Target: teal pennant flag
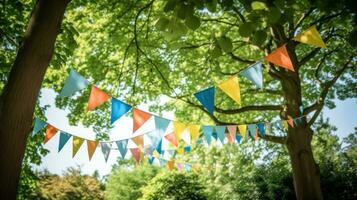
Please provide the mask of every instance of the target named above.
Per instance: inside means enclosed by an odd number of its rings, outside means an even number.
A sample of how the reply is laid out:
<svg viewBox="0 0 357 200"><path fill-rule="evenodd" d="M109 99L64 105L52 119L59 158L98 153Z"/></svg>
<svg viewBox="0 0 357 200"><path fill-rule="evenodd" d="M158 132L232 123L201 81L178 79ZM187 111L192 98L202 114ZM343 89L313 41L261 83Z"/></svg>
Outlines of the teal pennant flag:
<svg viewBox="0 0 357 200"><path fill-rule="evenodd" d="M111 124L112 124L117 120L128 112L132 107L132 106L113 97L111 103L112 101L111 118Z"/></svg>
<svg viewBox="0 0 357 200"><path fill-rule="evenodd" d="M236 139L238 143L240 143L242 138L243 137L239 134L236 134Z"/></svg>
<svg viewBox="0 0 357 200"><path fill-rule="evenodd" d="M171 121L167 119L157 116L154 116L155 127L158 132L157 132L159 135L159 137L163 137L164 134L168 126Z"/></svg>
<svg viewBox="0 0 357 200"><path fill-rule="evenodd" d="M101 146L102 152L104 156L106 163L109 157L110 151L110 149L111 149L108 143L106 143L102 142L101 144L100 142Z"/></svg>
<svg viewBox="0 0 357 200"><path fill-rule="evenodd" d="M123 139L125 140L116 141L117 146L120 153L123 159L124 159L127 152L127 149L128 139Z"/></svg>
<svg viewBox="0 0 357 200"><path fill-rule="evenodd" d="M213 127L211 126L202 126L202 127L204 134L206 140L209 145L211 142L212 135L213 131Z"/></svg>
<svg viewBox="0 0 357 200"><path fill-rule="evenodd" d="M70 74L67 78L61 92L60 91L59 97L62 97L60 98L71 96L78 91L82 90L83 89L89 85L89 82L82 76L75 71L76 70L71 69Z"/></svg>
<svg viewBox="0 0 357 200"><path fill-rule="evenodd" d="M226 126L215 126L216 131L218 139L220 140L222 144L223 144L225 136L225 134Z"/></svg>
<svg viewBox="0 0 357 200"><path fill-rule="evenodd" d="M258 123L257 126L260 136L264 136L265 134L265 124L263 123Z"/></svg>
<svg viewBox="0 0 357 200"><path fill-rule="evenodd" d="M60 136L59 141L58 152L60 152L64 146L68 141L71 137L71 135L65 132L61 131L60 132Z"/></svg>
<svg viewBox="0 0 357 200"><path fill-rule="evenodd" d="M38 118L35 118L34 127L33 126L32 136L34 136L43 128L48 124L44 121Z"/></svg>
<svg viewBox="0 0 357 200"><path fill-rule="evenodd" d="M240 74L248 79L260 88L263 88L263 83L262 68L262 64L261 62L257 62L255 63L246 69L241 72Z"/></svg>
<svg viewBox="0 0 357 200"><path fill-rule="evenodd" d="M213 85L212 87L205 89L194 94L194 95L203 106L207 109L209 113L213 114L214 110L214 104L215 92L215 88Z"/></svg>
<svg viewBox="0 0 357 200"><path fill-rule="evenodd" d="M162 137L161 135L160 137L160 130L154 130L146 134L149 138L151 141L151 145L156 148L158 145Z"/></svg>
<svg viewBox="0 0 357 200"><path fill-rule="evenodd" d="M255 137L256 129L256 127L257 129L256 124L249 124L248 127L248 129L250 133L251 137L255 138L253 137Z"/></svg>

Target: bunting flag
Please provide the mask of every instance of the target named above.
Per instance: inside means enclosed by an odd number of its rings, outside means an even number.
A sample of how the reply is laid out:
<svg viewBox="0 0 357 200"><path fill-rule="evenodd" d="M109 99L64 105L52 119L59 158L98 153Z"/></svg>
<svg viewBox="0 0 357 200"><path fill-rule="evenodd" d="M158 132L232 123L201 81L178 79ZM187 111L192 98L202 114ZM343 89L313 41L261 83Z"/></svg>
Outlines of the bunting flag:
<svg viewBox="0 0 357 200"><path fill-rule="evenodd" d="M89 85L89 82L82 76L75 71L76 70L71 69L70 73L65 82L64 86L61 91L59 95L61 98L70 96L79 91L83 89Z"/></svg>
<svg viewBox="0 0 357 200"><path fill-rule="evenodd" d="M175 132L171 133L167 135L163 136L169 141L170 141L170 143L174 145L176 147L178 147L178 142L176 134L174 133Z"/></svg>
<svg viewBox="0 0 357 200"><path fill-rule="evenodd" d="M236 139L238 143L240 143L242 138L242 135L238 134L236 134ZM244 137L244 136L243 135L243 137Z"/></svg>
<svg viewBox="0 0 357 200"><path fill-rule="evenodd" d="M215 126L215 128L217 135L218 138L221 142L223 144L225 136L225 131L226 127L224 126Z"/></svg>
<svg viewBox="0 0 357 200"><path fill-rule="evenodd" d="M148 162L151 166L152 165L154 161L155 157L149 157Z"/></svg>
<svg viewBox="0 0 357 200"><path fill-rule="evenodd" d="M294 68L291 60L287 50L286 48L286 44L284 44L284 45L278 48L265 57L263 58L266 60L276 65L278 65L289 70L294 71Z"/></svg>
<svg viewBox="0 0 357 200"><path fill-rule="evenodd" d="M45 138L43 143L46 144L54 135L55 137L55 135L58 131L58 129L53 126L49 124L48 124L46 129L46 133Z"/></svg>
<svg viewBox="0 0 357 200"><path fill-rule="evenodd" d="M161 139L156 148L156 151L160 154L162 154L162 139Z"/></svg>
<svg viewBox="0 0 357 200"><path fill-rule="evenodd" d="M169 170L173 170L174 168L175 161L174 160L171 160L167 161L167 166Z"/></svg>
<svg viewBox="0 0 357 200"><path fill-rule="evenodd" d="M144 135L138 135L138 136L131 138L133 142L137 145L140 150L143 150L144 144Z"/></svg>
<svg viewBox="0 0 357 200"><path fill-rule="evenodd" d="M123 159L124 159L127 152L127 149L128 139L124 139L126 140L121 140L116 142L118 149Z"/></svg>
<svg viewBox="0 0 357 200"><path fill-rule="evenodd" d="M163 136L166 130L170 123L170 120L157 116L154 116L155 126L155 127L158 132L161 138Z"/></svg>
<svg viewBox="0 0 357 200"><path fill-rule="evenodd" d="M92 157L95 152L99 142L97 141L87 140L87 145L88 153L89 161L91 161Z"/></svg>
<svg viewBox="0 0 357 200"><path fill-rule="evenodd" d="M130 150L132 155L135 159L137 163L139 163L141 158L141 153L139 148L131 148Z"/></svg>
<svg viewBox="0 0 357 200"><path fill-rule="evenodd" d="M234 76L224 81L217 85L223 91L239 105L241 105L241 101L240 90L239 81L237 76Z"/></svg>
<svg viewBox="0 0 357 200"><path fill-rule="evenodd" d="M33 126L32 136L35 136L40 130L44 128L47 124L46 122L38 118L35 118L34 127Z"/></svg>
<svg viewBox="0 0 357 200"><path fill-rule="evenodd" d="M184 163L184 167L186 171L190 171L191 169L191 165L186 163L185 165Z"/></svg>
<svg viewBox="0 0 357 200"><path fill-rule="evenodd" d="M227 136L228 141L231 145L233 143L235 136L236 138L237 125L231 125L227 126L228 133Z"/></svg>
<svg viewBox="0 0 357 200"><path fill-rule="evenodd" d="M84 141L84 139L76 136L73 136L72 147L72 157L74 157L75 156L82 145Z"/></svg>
<svg viewBox="0 0 357 200"><path fill-rule="evenodd" d="M185 146L184 149L185 154L186 153L191 151L191 147L189 146Z"/></svg>
<svg viewBox="0 0 357 200"><path fill-rule="evenodd" d="M150 139L151 143L152 146L155 147L158 145L162 137L159 132L161 131L158 130L154 130L150 132L145 135Z"/></svg>
<svg viewBox="0 0 357 200"><path fill-rule="evenodd" d="M258 123L257 126L258 130L260 135L263 136L265 135L265 124L263 123Z"/></svg>
<svg viewBox="0 0 357 200"><path fill-rule="evenodd" d="M110 150L111 148L109 144L111 143L100 142L102 143L100 143L102 152L104 156L106 163L108 159L109 158Z"/></svg>
<svg viewBox="0 0 357 200"><path fill-rule="evenodd" d="M176 148L178 149L176 150L178 154L183 155L184 155L185 151L183 147L178 147L180 148Z"/></svg>
<svg viewBox="0 0 357 200"><path fill-rule="evenodd" d="M71 137L71 135L65 132L61 131L60 132L60 136L59 141L58 152L60 152L64 146L68 141Z"/></svg>
<svg viewBox="0 0 357 200"><path fill-rule="evenodd" d="M250 133L251 137L253 137L254 138L256 131L257 128L255 124L249 124L248 127L248 129Z"/></svg>
<svg viewBox="0 0 357 200"><path fill-rule="evenodd" d="M181 122L173 121L174 133L176 134L177 140L180 140L183 133L186 128L187 125Z"/></svg>
<svg viewBox="0 0 357 200"><path fill-rule="evenodd" d="M215 94L215 90L214 86L208 88L198 92L193 95L198 99L198 100L207 110L210 114L213 114L214 110L214 104Z"/></svg>
<svg viewBox="0 0 357 200"><path fill-rule="evenodd" d="M286 120L282 120L281 122L283 126L284 129L287 130L288 130L288 122Z"/></svg>
<svg viewBox="0 0 357 200"><path fill-rule="evenodd" d="M233 135L228 133L229 134L226 134L227 139L229 144L232 144L234 140L235 135L234 137Z"/></svg>
<svg viewBox="0 0 357 200"><path fill-rule="evenodd" d="M153 155L155 158L158 158L162 155L156 150L154 150Z"/></svg>
<svg viewBox="0 0 357 200"><path fill-rule="evenodd" d="M133 111L133 133L137 132L135 131L137 130L152 116L151 114L144 111L140 110L136 108L134 108Z"/></svg>
<svg viewBox="0 0 357 200"><path fill-rule="evenodd" d="M294 127L294 123L292 117L290 116L288 116L288 121L287 119L288 124L292 127Z"/></svg>
<svg viewBox="0 0 357 200"><path fill-rule="evenodd" d="M257 131L255 133L254 139L255 137L255 140L258 140L259 139L259 135Z"/></svg>
<svg viewBox="0 0 357 200"><path fill-rule="evenodd" d="M211 139L213 131L213 127L211 126L202 126L202 127L204 134L206 140L209 145L211 143Z"/></svg>
<svg viewBox="0 0 357 200"><path fill-rule="evenodd" d="M183 171L184 167L185 166L181 163L178 163L176 164L178 171Z"/></svg>
<svg viewBox="0 0 357 200"><path fill-rule="evenodd" d="M199 136L200 125L189 125L188 129L189 129L190 134L191 138L191 143L193 144L196 140L197 142L197 140Z"/></svg>
<svg viewBox="0 0 357 200"><path fill-rule="evenodd" d="M243 138L245 138L247 127L247 125L238 125L239 132Z"/></svg>
<svg viewBox="0 0 357 200"><path fill-rule="evenodd" d="M256 62L256 63L252 65L246 69L241 72L240 74L248 79L260 88L263 88L263 84L262 67L262 63L260 62Z"/></svg>
<svg viewBox="0 0 357 200"><path fill-rule="evenodd" d="M112 97L108 95L108 94L101 90L97 87L94 85L93 84L90 95L88 102L88 106L87 109L89 110L93 110L98 106L105 102Z"/></svg>
<svg viewBox="0 0 357 200"><path fill-rule="evenodd" d="M117 120L127 113L127 112L133 107L115 98L112 98L111 116L111 124L112 124Z"/></svg>
<svg viewBox="0 0 357 200"><path fill-rule="evenodd" d="M303 43L314 45L318 47L325 48L327 48L326 45L322 39L319 32L317 30L315 24L293 38L293 40Z"/></svg>

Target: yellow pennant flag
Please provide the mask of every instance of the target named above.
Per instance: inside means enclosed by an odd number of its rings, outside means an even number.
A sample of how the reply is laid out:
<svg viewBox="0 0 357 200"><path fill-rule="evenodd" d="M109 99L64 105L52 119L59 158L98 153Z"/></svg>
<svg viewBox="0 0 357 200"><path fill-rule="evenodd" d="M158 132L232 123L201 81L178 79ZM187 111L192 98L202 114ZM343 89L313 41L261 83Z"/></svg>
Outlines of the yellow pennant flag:
<svg viewBox="0 0 357 200"><path fill-rule="evenodd" d="M80 148L84 141L84 139L76 136L73 136L73 143L72 147L73 147L72 153L72 157L74 157Z"/></svg>
<svg viewBox="0 0 357 200"><path fill-rule="evenodd" d="M177 140L178 141L180 140L182 135L184 131L187 127L187 125L181 122L173 121L174 132L175 132Z"/></svg>
<svg viewBox="0 0 357 200"><path fill-rule="evenodd" d="M243 140L245 137L247 127L247 125L238 125L239 132L241 135Z"/></svg>
<svg viewBox="0 0 357 200"><path fill-rule="evenodd" d="M325 48L327 48L326 45L322 39L318 31L317 30L315 25L312 26L304 31L293 38L293 40L303 43L314 45L318 47Z"/></svg>
<svg viewBox="0 0 357 200"><path fill-rule="evenodd" d="M87 145L89 160L90 161L97 147L99 142L97 141L95 141L87 140Z"/></svg>
<svg viewBox="0 0 357 200"><path fill-rule="evenodd" d="M160 154L159 151L158 153L156 149L153 153L153 156L156 158L160 158Z"/></svg>
<svg viewBox="0 0 357 200"><path fill-rule="evenodd" d="M230 97L235 101L236 101L236 103L240 105L241 103L240 89L238 77L236 76L234 76L230 78L229 79L224 81L217 85L223 91Z"/></svg>
<svg viewBox="0 0 357 200"><path fill-rule="evenodd" d="M144 143L144 135L139 135L130 139L134 140L133 141L138 147L141 151L143 151Z"/></svg>
<svg viewBox="0 0 357 200"><path fill-rule="evenodd" d="M192 144L198 139L199 135L200 125L190 125L189 128L190 133L191 137L191 144Z"/></svg>
<svg viewBox="0 0 357 200"><path fill-rule="evenodd" d="M167 166L169 170L173 170L174 168L175 161L174 160L171 160L167 161Z"/></svg>
<svg viewBox="0 0 357 200"><path fill-rule="evenodd" d="M176 150L178 154L183 155L184 155L184 148L182 147L178 147L180 148L176 148L178 149Z"/></svg>
<svg viewBox="0 0 357 200"><path fill-rule="evenodd" d="M285 130L288 130L288 121L286 120L284 120L282 121L283 127Z"/></svg>

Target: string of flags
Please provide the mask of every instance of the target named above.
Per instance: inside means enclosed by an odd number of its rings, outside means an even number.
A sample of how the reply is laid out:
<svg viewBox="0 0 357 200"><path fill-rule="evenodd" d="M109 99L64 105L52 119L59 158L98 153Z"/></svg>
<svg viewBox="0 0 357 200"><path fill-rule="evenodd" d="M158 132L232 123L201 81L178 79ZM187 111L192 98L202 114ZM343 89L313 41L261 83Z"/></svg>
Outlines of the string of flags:
<svg viewBox="0 0 357 200"><path fill-rule="evenodd" d="M304 115L294 118L289 116L287 120L279 120L273 123L265 122L261 122L254 124L227 125L225 126L189 124L171 120L143 111L128 104L108 94L95 85L92 85L87 107L88 112L92 110L111 99L111 125L131 110L133 114L133 129L132 133L135 134L150 118L154 118L155 129L149 132L116 141L101 141L85 139L59 129L53 125L38 118L35 118L34 126L32 136L36 135L41 130L46 128L44 141L45 144L50 140L58 133L60 133L59 139L58 152L62 150L68 141L72 138L72 158L86 141L89 161L99 146L106 161L108 160L112 147L116 145L121 157L124 159L129 149L136 162L140 162L143 158L142 155L148 157L149 163L156 159L162 163L165 157L168 157L167 164L169 169L173 168L175 162L172 158L177 154L184 154L190 151L193 145L204 143L210 145L213 141L232 144L239 143L244 139L252 138L257 140L273 127L285 130L291 127L293 128L302 123ZM72 68L59 95L60 98L69 97L89 86L90 82ZM294 68L285 45L284 44L263 58L267 61L294 72ZM241 102L240 88L238 76L233 76L217 84L217 87L230 97L240 106ZM314 25L303 32L294 37L293 40L303 43L314 45L320 47L327 48ZM249 80L259 88L263 88L262 66L262 62L258 61L242 71L238 74ZM212 86L193 94L209 113L214 114L214 106L215 86ZM192 165L176 162L177 169L192 169ZM135 148L128 148L129 140L135 144Z"/></svg>

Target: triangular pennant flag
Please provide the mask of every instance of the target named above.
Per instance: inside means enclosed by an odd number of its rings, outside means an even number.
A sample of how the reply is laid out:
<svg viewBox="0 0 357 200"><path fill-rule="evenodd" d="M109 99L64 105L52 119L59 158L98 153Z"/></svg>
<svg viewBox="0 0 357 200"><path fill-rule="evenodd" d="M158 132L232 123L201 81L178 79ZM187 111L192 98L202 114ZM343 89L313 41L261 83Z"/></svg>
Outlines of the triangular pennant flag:
<svg viewBox="0 0 357 200"><path fill-rule="evenodd" d="M190 134L191 138L191 142L192 144L198 139L199 135L200 125L189 125L188 129L189 129Z"/></svg>
<svg viewBox="0 0 357 200"><path fill-rule="evenodd" d="M152 115L152 114L146 112L138 109L136 108L134 108L133 111L133 133L135 133L135 131L139 129Z"/></svg>
<svg viewBox="0 0 357 200"><path fill-rule="evenodd" d="M87 109L89 110L93 110L98 106L105 102L112 97L108 95L108 94L101 90L97 87L94 85L93 84L90 95L88 102L88 106Z"/></svg>
<svg viewBox="0 0 357 200"><path fill-rule="evenodd" d="M317 30L315 25L313 25L293 38L293 40L303 43L314 45L318 47L325 48L327 48L326 45L322 39L319 32Z"/></svg>
<svg viewBox="0 0 357 200"><path fill-rule="evenodd" d="M49 124L48 124L46 129L46 133L45 138L43 143L46 144L58 131L58 129L53 126Z"/></svg>
<svg viewBox="0 0 357 200"><path fill-rule="evenodd" d="M95 152L99 142L97 141L87 140L87 145L88 153L89 161L90 161L92 157Z"/></svg>
<svg viewBox="0 0 357 200"><path fill-rule="evenodd" d="M153 130L155 131L152 131L146 134L146 135L151 141L151 145L154 147L156 147L160 141L162 137L161 137L159 133L161 131L157 130Z"/></svg>
<svg viewBox="0 0 357 200"><path fill-rule="evenodd" d="M262 67L262 63L260 62L256 62L256 63L252 65L246 69L241 72L240 74L248 79L260 88L263 88L263 84Z"/></svg>
<svg viewBox="0 0 357 200"><path fill-rule="evenodd" d="M167 160L161 158L159 159L160 163L160 166L164 167L167 163Z"/></svg>
<svg viewBox="0 0 357 200"><path fill-rule="evenodd" d="M72 147L72 157L74 157L77 153L84 141L84 139L76 136L73 136Z"/></svg>
<svg viewBox="0 0 357 200"><path fill-rule="evenodd" d="M144 135L138 135L138 136L131 138L136 145L137 145L139 149L143 150L144 144Z"/></svg>
<svg viewBox="0 0 357 200"><path fill-rule="evenodd" d="M58 152L62 151L61 150L71 137L71 135L65 132L61 131L60 133L59 144L58 148Z"/></svg>
<svg viewBox="0 0 357 200"><path fill-rule="evenodd" d="M111 124L113 123L128 112L132 107L132 106L121 101L115 98L112 98L111 120Z"/></svg>
<svg viewBox="0 0 357 200"><path fill-rule="evenodd" d="M238 143L240 143L242 138L242 135L238 134L236 134L236 139ZM243 135L243 137L244 137L244 136Z"/></svg>
<svg viewBox="0 0 357 200"><path fill-rule="evenodd" d="M190 171L191 169L191 165L189 164L184 164L185 169L186 171Z"/></svg>
<svg viewBox="0 0 357 200"><path fill-rule="evenodd" d="M104 156L106 163L109 157L111 147L109 147L111 146L107 143L102 142L100 143L102 152Z"/></svg>
<svg viewBox="0 0 357 200"><path fill-rule="evenodd" d="M217 135L218 138L221 142L223 144L225 136L225 132L226 126L215 126L215 128Z"/></svg>
<svg viewBox="0 0 357 200"><path fill-rule="evenodd" d="M202 127L204 134L205 138L208 144L212 143L211 142L211 139L213 131L213 127L211 126L204 126Z"/></svg>
<svg viewBox="0 0 357 200"><path fill-rule="evenodd" d="M180 148L176 148L178 149L176 150L178 154L183 155L184 155L185 152L183 147L178 147Z"/></svg>
<svg viewBox="0 0 357 200"><path fill-rule="evenodd" d="M288 130L288 121L286 120L282 120L281 122L283 126L284 129L287 130Z"/></svg>
<svg viewBox="0 0 357 200"><path fill-rule="evenodd" d="M162 139L161 139L156 148L156 151L160 154L162 154Z"/></svg>
<svg viewBox="0 0 357 200"><path fill-rule="evenodd" d="M259 131L259 134L262 136L266 135L265 134L265 124L263 123L259 123L258 122L257 127Z"/></svg>
<svg viewBox="0 0 357 200"><path fill-rule="evenodd" d="M227 133L229 134L226 134L227 139L229 144L232 144L235 136L232 136L234 135Z"/></svg>
<svg viewBox="0 0 357 200"><path fill-rule="evenodd" d="M189 146L185 146L184 148L184 152L190 152L191 151L191 147Z"/></svg>
<svg viewBox="0 0 357 200"><path fill-rule="evenodd" d="M254 138L256 131L257 128L255 124L249 124L248 127L248 129L250 133L251 137L253 137Z"/></svg>
<svg viewBox="0 0 357 200"><path fill-rule="evenodd" d="M178 143L176 134L174 133L175 132L171 133L167 135L164 136L167 140L171 142L171 144L172 144L177 147L178 147Z"/></svg>
<svg viewBox="0 0 357 200"><path fill-rule="evenodd" d="M135 159L137 163L139 163L141 158L141 153L139 148L131 148L130 150L132 155Z"/></svg>
<svg viewBox="0 0 357 200"><path fill-rule="evenodd" d="M173 170L174 168L175 161L174 160L170 160L167 162L167 166L169 170Z"/></svg>
<svg viewBox="0 0 357 200"><path fill-rule="evenodd" d="M181 122L173 121L174 133L176 134L177 140L180 140L183 133L186 128L187 125Z"/></svg>
<svg viewBox="0 0 357 200"><path fill-rule="evenodd" d="M284 45L278 48L265 57L263 58L266 60L272 63L280 66L289 70L294 71L294 68L291 60L287 50L286 48L286 44L284 44Z"/></svg>
<svg viewBox="0 0 357 200"><path fill-rule="evenodd" d="M245 138L247 127L247 125L238 125L239 132L243 138Z"/></svg>
<svg viewBox="0 0 357 200"><path fill-rule="evenodd" d="M154 161L155 157L149 157L148 162L151 166L152 165Z"/></svg>
<svg viewBox="0 0 357 200"><path fill-rule="evenodd" d="M182 163L178 163L176 164L178 171L183 171L184 167Z"/></svg>
<svg viewBox="0 0 357 200"><path fill-rule="evenodd" d="M218 138L217 133L215 130L212 132L212 137L217 141Z"/></svg>
<svg viewBox="0 0 357 200"><path fill-rule="evenodd" d="M82 76L75 71L76 70L71 69L70 73L65 82L64 86L61 91L59 95L59 97L67 97L73 95L74 93L83 89L89 85L89 82Z"/></svg>
<svg viewBox="0 0 357 200"><path fill-rule="evenodd" d="M213 114L214 110L214 105L215 93L215 89L213 86L206 89L200 91L194 94L194 95L202 105L206 108L209 113Z"/></svg>
<svg viewBox="0 0 357 200"><path fill-rule="evenodd" d="M170 120L157 116L154 116L155 126L156 129L161 137L163 136L166 130L170 123Z"/></svg>
<svg viewBox="0 0 357 200"><path fill-rule="evenodd" d="M292 127L294 127L294 125L293 118L290 116L288 116L288 121L287 119L288 124Z"/></svg>
<svg viewBox="0 0 357 200"><path fill-rule="evenodd" d="M160 158L161 155L160 154L157 150L154 150L153 155L155 158Z"/></svg>
<svg viewBox="0 0 357 200"><path fill-rule="evenodd" d="M128 139L123 139L125 140L116 141L117 146L120 153L123 159L124 159L127 152L127 149Z"/></svg>
<svg viewBox="0 0 357 200"><path fill-rule="evenodd" d="M47 125L48 124L44 121L38 118L35 118L34 127L33 126L32 136L36 135L39 131Z"/></svg>
<svg viewBox="0 0 357 200"><path fill-rule="evenodd" d="M217 85L223 91L238 104L240 105L241 103L240 89L238 77L236 76L234 76L224 81Z"/></svg>
<svg viewBox="0 0 357 200"><path fill-rule="evenodd" d="M235 136L237 129L237 125L228 125L227 128L229 134Z"/></svg>

